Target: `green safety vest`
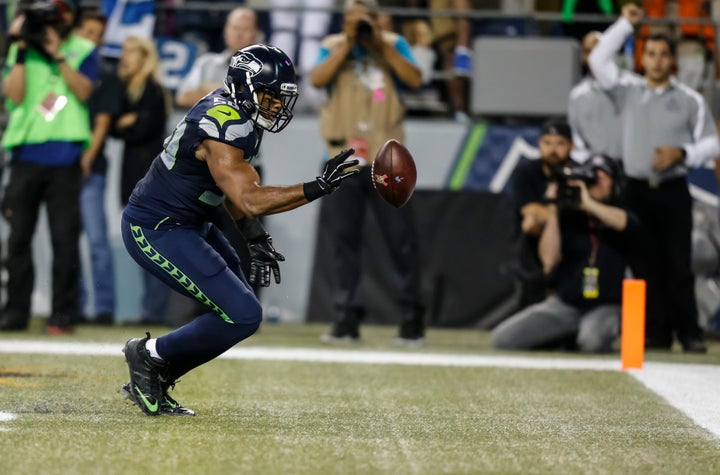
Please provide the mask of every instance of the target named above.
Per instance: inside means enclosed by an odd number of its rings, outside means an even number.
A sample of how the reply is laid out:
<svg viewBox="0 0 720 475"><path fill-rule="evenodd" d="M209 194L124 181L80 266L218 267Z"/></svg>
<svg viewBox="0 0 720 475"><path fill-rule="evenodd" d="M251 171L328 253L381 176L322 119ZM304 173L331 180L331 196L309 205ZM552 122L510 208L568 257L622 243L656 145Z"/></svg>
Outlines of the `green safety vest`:
<svg viewBox="0 0 720 475"><path fill-rule="evenodd" d="M20 145L45 143L51 141L74 142L82 142L87 149L91 139L91 128L87 106L73 94L61 75L58 64L49 62L33 49L28 47L25 64L26 72L26 93L22 102L17 105L8 99L5 104L9 114L8 124L2 139L2 147L9 150ZM83 61L90 55L95 47L94 43L71 34L67 41L59 48L71 68L78 70ZM17 53L17 45L13 43L8 54L7 67L14 65ZM54 104L59 105L65 102L64 106L53 113L47 113L47 108L43 109L43 102L47 105Z"/></svg>

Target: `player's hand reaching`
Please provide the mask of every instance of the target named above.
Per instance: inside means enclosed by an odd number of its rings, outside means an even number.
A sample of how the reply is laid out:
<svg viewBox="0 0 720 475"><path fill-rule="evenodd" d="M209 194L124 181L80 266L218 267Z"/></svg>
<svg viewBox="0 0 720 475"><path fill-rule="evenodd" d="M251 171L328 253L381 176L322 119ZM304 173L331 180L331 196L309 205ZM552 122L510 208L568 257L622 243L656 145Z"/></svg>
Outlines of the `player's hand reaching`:
<svg viewBox="0 0 720 475"><path fill-rule="evenodd" d="M284 256L276 251L272 244L272 238L267 232L265 234L249 240L247 242L248 247L251 258L251 267L249 280L251 284L258 284L267 288L270 284L271 274L273 274L276 284L280 284L281 279L278 261L285 261Z"/></svg>
<svg viewBox="0 0 720 475"><path fill-rule="evenodd" d="M316 180L321 189L327 194L331 193L340 186L341 182L345 179L360 172L358 169L347 171L347 169L356 165L359 163L358 159L346 161L348 157L352 156L356 150L351 148L342 151L334 157L326 162L321 175L316 178Z"/></svg>
<svg viewBox="0 0 720 475"><path fill-rule="evenodd" d="M351 148L341 152L325 163L321 175L314 180L303 184L303 189L305 197L309 202L329 194L339 187L343 180L358 173L359 169L349 170L347 169L356 166L359 162L357 159L345 161L356 152Z"/></svg>

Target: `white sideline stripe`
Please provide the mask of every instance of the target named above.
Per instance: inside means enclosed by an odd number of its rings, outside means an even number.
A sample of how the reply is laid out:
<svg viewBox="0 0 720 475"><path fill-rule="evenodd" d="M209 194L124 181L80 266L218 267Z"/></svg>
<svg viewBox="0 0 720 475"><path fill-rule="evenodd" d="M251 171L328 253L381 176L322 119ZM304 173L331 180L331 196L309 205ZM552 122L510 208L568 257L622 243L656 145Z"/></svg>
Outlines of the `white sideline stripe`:
<svg viewBox="0 0 720 475"><path fill-rule="evenodd" d="M8 422L13 420L17 418L16 414L0 411L0 423L3 422ZM0 426L0 432L9 432L11 428Z"/></svg>
<svg viewBox="0 0 720 475"><path fill-rule="evenodd" d="M0 411L0 422L5 422L14 420L17 416L15 414L7 412Z"/></svg>
<svg viewBox="0 0 720 475"><path fill-rule="evenodd" d="M498 367L526 369L621 371L619 359L563 358L451 354L377 351L364 351L344 349L320 349L264 347L231 348L219 358L231 359L277 361L295 361L360 364L392 364L422 366L487 367ZM720 438L720 405L716 397L720 392L720 366L688 364L658 363L645 363L643 370L635 370L628 373L698 424ZM122 345L115 343L92 343L13 340L0 340L0 353L27 354L94 355L121 356Z"/></svg>
<svg viewBox="0 0 720 475"><path fill-rule="evenodd" d="M660 396L673 406L685 414L698 425L713 433L716 437L720 437L720 401L718 397L720 393L720 367L716 365L674 364L665 363L645 363L643 370L634 371L630 373L648 388Z"/></svg>

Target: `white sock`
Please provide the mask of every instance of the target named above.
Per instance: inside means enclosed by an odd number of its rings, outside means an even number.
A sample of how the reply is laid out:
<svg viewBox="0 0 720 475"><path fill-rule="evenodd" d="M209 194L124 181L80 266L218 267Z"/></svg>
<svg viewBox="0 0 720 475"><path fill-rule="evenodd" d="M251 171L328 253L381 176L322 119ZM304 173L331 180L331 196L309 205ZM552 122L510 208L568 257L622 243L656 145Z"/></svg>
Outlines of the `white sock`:
<svg viewBox="0 0 720 475"><path fill-rule="evenodd" d="M162 360L163 359L158 353L156 349L156 343L157 339L150 339L146 342L145 346L148 351L150 354L150 356L156 359Z"/></svg>

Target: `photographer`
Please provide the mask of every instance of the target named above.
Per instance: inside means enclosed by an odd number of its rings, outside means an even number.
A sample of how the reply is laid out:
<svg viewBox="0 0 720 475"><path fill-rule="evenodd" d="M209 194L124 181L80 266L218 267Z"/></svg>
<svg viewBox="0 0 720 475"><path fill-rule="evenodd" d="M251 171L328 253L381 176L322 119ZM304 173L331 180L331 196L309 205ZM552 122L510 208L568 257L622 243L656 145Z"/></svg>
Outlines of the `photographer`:
<svg viewBox="0 0 720 475"><path fill-rule="evenodd" d="M526 160L518 164L510 180L510 189L517 213L520 234L517 244L517 261L514 265L520 281L521 290L520 309L545 299L546 293L545 284L538 252L538 242L549 213L549 207L545 197L548 186L552 182L554 170L574 163L570 157L573 146L570 127L564 120L550 119L543 124L538 142L540 156L539 160Z"/></svg>
<svg viewBox="0 0 720 475"><path fill-rule="evenodd" d="M98 56L93 43L72 33L77 16L77 5L74 0L54 0L34 3L25 8L12 23L8 33L12 43L8 53L3 91L8 99L9 121L1 145L11 152L11 174L2 205L3 214L10 224L10 234L8 242L8 300L0 318L0 330L21 330L27 328L34 280L31 244L41 203L46 204L53 251L52 278L52 306L46 329L50 334L71 332L78 313L79 256L78 243L80 228L79 197L81 182L80 158L90 142L91 134L88 110L84 102L90 97L98 72Z"/></svg>
<svg viewBox="0 0 720 475"><path fill-rule="evenodd" d="M551 188L557 190L555 203L550 206L550 212L539 242L539 252L545 274L549 279L553 293L546 299L510 317L492 331L493 348L515 350L530 350L570 345L575 346L582 352L610 352L619 328L621 294L626 265L625 258L630 235L638 226L635 215L616 205L620 175L617 165L608 157L596 154L583 165L565 169Z"/></svg>
<svg viewBox="0 0 720 475"><path fill-rule="evenodd" d="M375 0L347 0L343 32L328 36L323 40L318 64L310 74L313 87L327 88L328 98L321 111L320 132L326 144L328 156L333 156L343 148L352 147L360 164L360 173L348 179L344 187L323 202L323 212L331 226L334 244L336 276L335 302L338 312L332 331L323 337L323 342L332 343L359 340L359 323L364 311L363 302L358 301L358 292L364 216L369 207L375 214L395 265L394 281L398 282L397 299L404 311L397 342L401 344L420 345L424 340L423 310L420 301L418 242L411 206L395 209L383 202L372 188L371 164L380 147L391 137L403 143L405 137L403 123L405 111L398 94L399 82L413 88L421 87L422 81L420 69L416 66L409 44L402 36L382 30L372 9L377 7Z"/></svg>

